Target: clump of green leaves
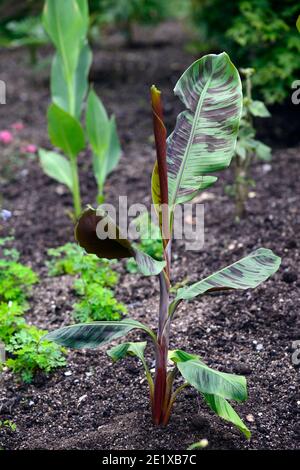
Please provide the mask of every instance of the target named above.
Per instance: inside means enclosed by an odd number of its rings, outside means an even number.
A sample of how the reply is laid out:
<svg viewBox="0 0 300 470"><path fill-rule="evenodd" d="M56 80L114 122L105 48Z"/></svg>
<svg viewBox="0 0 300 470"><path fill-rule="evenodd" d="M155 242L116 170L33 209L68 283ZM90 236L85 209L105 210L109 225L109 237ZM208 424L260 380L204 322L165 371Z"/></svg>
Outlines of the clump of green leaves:
<svg viewBox="0 0 300 470"><path fill-rule="evenodd" d="M18 262L19 256L19 252L13 248L4 248L4 245L12 239L9 238L5 239L1 239L0 247L3 246L2 253L3 258L0 261L0 301L11 301L16 302L19 304L26 304L26 299L30 294L32 285L36 284L38 281L38 277L36 273L34 273L32 269Z"/></svg>
<svg viewBox="0 0 300 470"><path fill-rule="evenodd" d="M141 251L158 260L162 260L163 256L163 248L161 236L159 227L152 222L151 218L147 212L144 212L138 217L134 220L134 224L136 228L140 235L139 247ZM135 260L132 258L126 261L126 267L128 272L133 274L139 272L138 266Z"/></svg>
<svg viewBox="0 0 300 470"><path fill-rule="evenodd" d="M15 432L17 428L16 424L13 421L9 420L0 420L0 430L5 428L10 430L11 431Z"/></svg>
<svg viewBox="0 0 300 470"><path fill-rule="evenodd" d="M52 258L47 263L48 267L48 271L51 276L57 276L65 274L76 276L73 286L76 293L82 300L74 304L73 318L78 322L105 320L118 320L123 315L127 313L126 307L115 299L112 288L118 283L118 273L111 268L112 263L107 260L100 260L96 255L87 256L85 252L79 245L72 243L68 243L58 248L48 250L48 254Z"/></svg>
<svg viewBox="0 0 300 470"><path fill-rule="evenodd" d="M175 129L168 139L164 119L161 93L154 85L151 89L154 129L157 158L152 175L152 199L157 212L163 248L163 261L156 260L142 251L121 233L120 229L101 207L96 210L90 207L83 213L75 227L75 237L82 247L101 258L112 259L135 259L141 273L145 276L158 276L160 291L159 313L156 332L143 323L130 318L119 321L100 321L86 324L82 323L61 328L48 334L46 338L64 346L75 348L94 348L125 336L136 328L146 333L154 349L155 359L155 374L153 378L144 354L147 342L127 342L119 344L108 351L108 355L115 361L134 355L143 365L149 386L153 424L158 425L167 425L175 400L186 387L194 387L208 407L224 420L237 427L248 439L251 435L250 431L229 402L244 402L247 398L247 385L245 377L213 369L203 362L201 356L180 349L170 350L169 345L172 321L181 303L217 291L221 291L255 288L277 271L280 265L280 258L269 249L259 248L240 260L193 284L179 288L175 293L172 289L172 263L171 250L175 218L174 213L176 205L191 201L203 190L215 183L217 179L212 173L228 167L233 157L242 109L242 88L238 73L227 54L208 54L193 63L184 73L175 86L175 92L186 107L177 120ZM108 227L107 233L116 235L109 238L99 236L100 227ZM174 380L179 375L183 379L178 386Z"/></svg>
<svg viewBox="0 0 300 470"><path fill-rule="evenodd" d="M248 197L249 187L256 184L250 177L249 173L251 169L251 164L255 158L268 162L271 160L271 148L262 142L256 139L256 131L254 125L254 118L267 118L271 116L268 110L263 102L258 100L254 100L252 96L252 77L255 73L254 69L249 68L240 70L244 77L245 93L243 101L243 109L235 153L235 182L232 190L236 203L236 215L237 221L245 215L245 203Z"/></svg>
<svg viewBox="0 0 300 470"><path fill-rule="evenodd" d="M115 299L113 291L94 283L86 285L85 294L82 301L74 304L74 311L73 316L76 322L81 322L105 320L119 320L123 315L127 313L127 310L124 304L120 303Z"/></svg>
<svg viewBox="0 0 300 470"><path fill-rule="evenodd" d="M115 167L119 160L121 152L114 115L110 119L101 101L93 89L88 92L88 75L92 60L92 53L87 41L87 34L89 22L88 0L66 0L62 2L46 0L43 16L43 24L56 50L52 64L51 77L51 87L52 103L48 110L48 126L49 136L53 146L59 148L65 155L41 149L39 153L42 168L47 175L66 186L73 195L74 217L78 217L82 210L77 158L80 152L86 148L86 137L92 150L94 173L98 187L98 202L103 200L103 190L106 177ZM85 130L81 122L83 106L87 93Z"/></svg>
<svg viewBox="0 0 300 470"><path fill-rule="evenodd" d="M9 342L6 346L6 352L11 353L11 357L6 360L6 366L21 377L24 382L30 383L37 371L43 371L50 374L55 368L66 366L66 360L64 356L64 349L59 347L53 343L42 339L48 331L41 330L33 326L25 325L11 337Z"/></svg>
<svg viewBox="0 0 300 470"><path fill-rule="evenodd" d="M192 0L191 18L199 32L200 38L198 46L202 51L213 50L221 50L225 49L239 66L254 68L257 72L253 78L253 84L264 100L269 104L282 101L290 96L291 83L299 78L299 66L298 61L300 50L299 36L296 27L296 21L299 14L299 2L267 0L240 0L224 2L223 0Z"/></svg>

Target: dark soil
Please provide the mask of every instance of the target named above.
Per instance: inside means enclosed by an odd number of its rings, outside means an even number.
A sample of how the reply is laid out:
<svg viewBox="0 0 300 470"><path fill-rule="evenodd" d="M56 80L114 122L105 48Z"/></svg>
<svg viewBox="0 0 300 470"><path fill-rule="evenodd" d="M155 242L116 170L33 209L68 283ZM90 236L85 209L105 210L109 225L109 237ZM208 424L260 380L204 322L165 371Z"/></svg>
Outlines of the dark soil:
<svg viewBox="0 0 300 470"><path fill-rule="evenodd" d="M111 366L104 350L70 352L68 367L57 371L49 377L38 375L32 385L22 385L8 372L2 373L0 388L0 419L11 419L17 426L16 432L0 429L0 447L7 449L186 449L188 445L202 438L208 438L210 449L295 449L299 447L300 421L299 367L292 364L293 342L300 339L300 278L299 274L300 252L299 178L300 146L286 149L288 140L280 139L280 149L275 150L271 166L256 163L252 172L257 184L248 203L248 217L239 224L234 224L234 203L224 192L224 187L232 180L230 171L225 172L211 191L203 193L199 201L205 204L205 246L200 252L184 251L184 243L177 243L174 250L174 282L182 281L188 276L191 281L198 280L261 246L273 249L283 260L280 271L256 290L211 296L183 305L174 321L170 346L201 354L207 364L223 371L244 374L248 378L249 401L235 407L252 431L252 438L249 443L231 426L210 413L194 390L189 388L178 399L168 428L152 427L148 403L148 393L143 374L134 358ZM179 34L172 44L120 50L96 50L91 79L109 111L115 113L124 152L118 171L111 175L106 185L107 201L116 203L119 195L128 195L128 203L139 202L150 204L150 178L155 156L153 148L151 115L149 109L149 86L154 82L163 90L168 128L172 128L180 105L172 93L173 86L183 70L194 59L183 50L183 38ZM23 260L40 273L41 281L34 289L27 321L40 327L50 329L69 323L73 300L72 281L69 277L48 278L45 263L46 250L72 240L72 224L65 210L72 207L70 196L64 189L43 174L36 160L14 158L4 170L11 176L1 181L5 207L13 211L11 222L2 227L1 236L13 231ZM48 145L46 130L45 113L49 98L47 81L22 65L24 52L1 52L1 78L8 82L8 103L0 118L1 129L18 120L24 120L27 126L22 138L43 146ZM158 285L156 280L128 274L122 265L117 297L128 305L129 315L156 328L158 302ZM85 203L93 202L96 191L88 155L81 155L81 184ZM131 339L142 339L143 334L132 334Z"/></svg>

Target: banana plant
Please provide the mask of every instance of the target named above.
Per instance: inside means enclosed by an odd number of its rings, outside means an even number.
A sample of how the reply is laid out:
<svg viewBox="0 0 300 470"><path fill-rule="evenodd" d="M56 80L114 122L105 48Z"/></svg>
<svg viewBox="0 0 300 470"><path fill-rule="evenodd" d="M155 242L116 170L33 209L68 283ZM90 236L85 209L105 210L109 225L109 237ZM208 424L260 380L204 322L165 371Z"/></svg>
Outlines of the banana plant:
<svg viewBox="0 0 300 470"><path fill-rule="evenodd" d="M120 158L121 150L114 116L109 118L101 101L93 89L89 89L88 76L92 61L92 53L87 40L89 21L88 0L46 0L43 15L43 24L56 50L51 69L51 92L52 102L48 110L48 131L51 143L65 154L40 149L39 154L41 164L44 171L47 175L65 185L73 195L74 214L77 219L82 211L77 159L80 152L85 149L87 140L92 150L93 158L93 169L98 188L98 201L103 201L103 189L106 177L116 166ZM83 106L88 93L85 126L81 123Z"/></svg>
<svg viewBox="0 0 300 470"><path fill-rule="evenodd" d="M88 252L95 254L99 257L120 259L134 257L143 275L157 275L160 288L160 297L157 332L142 323L129 318L119 321L94 322L63 327L48 334L47 339L71 348L95 348L125 336L134 329L142 330L148 337L153 346L155 357L155 372L153 377L144 355L147 342L124 342L111 348L107 353L114 362L129 356L137 356L144 368L149 385L153 424L166 425L169 420L174 402L179 394L188 386L194 387L203 398L204 402L219 416L237 427L249 439L250 431L231 405L231 401L242 402L247 399L247 389L245 377L213 369L206 364L199 355L181 349L169 350L169 342L172 322L181 303L218 291L255 288L277 271L280 265L280 258L268 249L260 248L231 265L204 279L180 289L173 295L171 272L172 264L171 252L175 205L191 200L203 189L213 184L217 178L210 174L229 166L234 152L242 108L242 92L240 79L237 71L226 52L218 55L211 54L203 57L192 64L179 79L174 91L186 108L178 117L175 129L168 139L164 123L161 93L154 85L151 89L153 118L157 157L153 172L152 183L153 201L157 209L164 250L164 260L159 262L142 253L127 239L122 236L118 227L103 213L90 207L79 218L75 230L76 241ZM105 239L101 235L104 226L112 236ZM177 379L179 374L183 380L179 385Z"/></svg>

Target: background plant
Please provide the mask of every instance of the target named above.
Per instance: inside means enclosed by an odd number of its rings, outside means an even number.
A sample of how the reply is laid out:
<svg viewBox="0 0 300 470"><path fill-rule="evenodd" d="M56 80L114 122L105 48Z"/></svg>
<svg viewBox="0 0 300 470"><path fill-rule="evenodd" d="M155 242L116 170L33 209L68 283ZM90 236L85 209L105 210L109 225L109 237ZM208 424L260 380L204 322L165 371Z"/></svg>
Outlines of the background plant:
<svg viewBox="0 0 300 470"><path fill-rule="evenodd" d="M65 156L55 152L51 152L41 149L39 153L42 167L46 174L63 184L69 189L73 196L74 214L77 218L82 211L77 159L80 152L86 148L86 136L93 152L93 168L98 188L98 201L103 200L103 188L106 177L116 166L120 157L120 146L114 116L109 118L101 101L92 89L88 92L88 75L92 60L92 53L87 41L87 35L89 23L88 0L66 0L62 2L46 0L43 16L43 24L56 50L51 69L51 87L52 103L48 110L48 129L50 139L53 145L63 151ZM85 131L81 123L82 111L87 92L86 126Z"/></svg>
<svg viewBox="0 0 300 470"><path fill-rule="evenodd" d="M25 266L19 262L20 254L15 248L4 247L13 240L12 238L0 239L0 244L4 258L0 260L0 341L4 344L5 350L8 355L4 365L10 369L19 376L25 382L31 382L35 373L41 370L47 373L58 367L66 365L66 361L63 352L62 348L48 341L42 340L46 333L46 331L27 324L24 316L26 311L29 307L27 300L31 292L31 286L38 282L38 277L29 267Z"/></svg>
<svg viewBox="0 0 300 470"><path fill-rule="evenodd" d="M126 307L115 299L113 288L117 284L119 276L112 268L112 263L107 260L100 260L94 255L87 256L82 248L75 243L69 243L61 247L48 250L48 254L52 259L47 262L48 272L51 276L57 276L67 274L75 276L73 287L77 295L83 299L73 305L73 318L78 322L105 320L119 320L127 311Z"/></svg>
<svg viewBox="0 0 300 470"><path fill-rule="evenodd" d="M256 73L253 79L253 83L263 99L269 104L282 101L290 96L291 85L298 77L299 68L298 61L300 46L299 38L295 26L299 11L299 3L292 0L281 2L274 0L241 0L225 2L221 0L192 0L191 17L199 32L200 38L198 45L204 52L208 50L221 50L226 49L236 63L243 67L250 67L255 69Z"/></svg>
<svg viewBox="0 0 300 470"><path fill-rule="evenodd" d="M256 134L254 118L267 118L271 116L268 110L263 102L258 100L254 100L252 96L252 77L255 73L254 69L249 68L240 70L245 79L244 83L245 87L245 95L243 101L243 109L235 153L235 181L234 185L231 189L235 198L236 204L236 216L237 220L241 219L245 214L245 203L248 197L249 187L256 184L250 177L251 164L255 158L268 162L271 160L271 148L262 142L256 139Z"/></svg>
<svg viewBox="0 0 300 470"><path fill-rule="evenodd" d="M166 130L163 120L163 110L160 92L153 86L151 90L154 128L157 156L152 179L152 197L157 209L164 251L164 262L158 261L142 252L125 238L104 211L88 208L79 219L75 229L76 239L87 252L96 254L99 258L118 259L134 257L143 275L158 275L160 290L160 303L157 334L146 325L129 318L119 321L105 321L64 327L48 334L46 338L68 347L78 348L87 347L95 348L125 335L134 329L139 329L148 334L155 351L155 374L153 378L144 356L146 342L126 342L114 347L107 352L115 362L129 355L137 356L144 367L150 390L153 421L155 425L168 423L173 405L179 393L188 386L193 386L201 395L207 405L221 417L235 425L248 439L251 433L231 405L230 401L243 402L247 397L246 381L245 377L225 373L208 367L199 356L179 349L169 351L170 327L176 311L181 302L215 291L255 288L279 268L280 259L269 250L262 248L255 251L241 260L194 284L179 289L175 295L171 297L171 251L174 209L177 204L190 201L203 189L213 184L217 179L209 173L227 168L233 156L242 108L242 90L238 73L227 54L204 56L190 66L175 85L175 92L184 104L185 110L179 115L174 131L166 142ZM116 235L114 239L99 240L96 229L100 221L103 226L109 225ZM174 380L179 372L184 380L178 387L174 387ZM168 369L168 361L172 361L173 367Z"/></svg>

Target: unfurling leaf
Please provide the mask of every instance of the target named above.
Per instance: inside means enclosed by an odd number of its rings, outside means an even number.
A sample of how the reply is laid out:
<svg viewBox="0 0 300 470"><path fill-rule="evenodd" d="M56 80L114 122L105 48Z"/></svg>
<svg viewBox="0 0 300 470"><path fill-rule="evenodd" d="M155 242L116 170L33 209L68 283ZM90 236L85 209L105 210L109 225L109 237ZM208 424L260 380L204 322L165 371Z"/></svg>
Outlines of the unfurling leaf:
<svg viewBox="0 0 300 470"><path fill-rule="evenodd" d="M226 53L217 55L211 54L196 61L186 70L177 83L174 90L187 109L178 116L176 126L167 143L168 182L169 186L169 202L170 206L193 199L201 189L208 187L216 181L216 177L206 174L224 169L229 166L234 152L242 109L242 89L239 74Z"/></svg>
<svg viewBox="0 0 300 470"><path fill-rule="evenodd" d="M178 290L175 301L184 300L189 300L205 293L230 289L242 289L255 288L278 270L281 262L280 257L276 256L270 249L261 248L237 262L194 284Z"/></svg>
<svg viewBox="0 0 300 470"><path fill-rule="evenodd" d="M141 272L144 276L157 275L163 270L166 261L159 261L139 250L136 246L132 245L130 241L122 236L119 229L107 214L88 207L83 213L79 219L75 228L75 237L80 246L88 253L96 254L99 258L118 259L134 257ZM99 226L99 222L102 226L100 231L107 234L106 238L100 239L97 233Z"/></svg>
<svg viewBox="0 0 300 470"><path fill-rule="evenodd" d="M140 329L148 333L152 338L156 338L154 334L148 327L137 321L130 319L119 321L103 321L78 324L61 328L47 334L43 339L55 342L66 347L78 349L85 348L96 348L121 337L125 335L134 329Z"/></svg>
<svg viewBox="0 0 300 470"><path fill-rule="evenodd" d="M73 187L72 179L72 175L70 163L66 158L61 155L57 153L40 149L39 154L41 165L44 171L48 176L65 185L72 191Z"/></svg>
<svg viewBox="0 0 300 470"><path fill-rule="evenodd" d="M53 145L59 148L70 158L75 158L85 146L85 139L83 130L80 123L68 113L53 103L48 110L48 130L51 141Z"/></svg>

